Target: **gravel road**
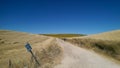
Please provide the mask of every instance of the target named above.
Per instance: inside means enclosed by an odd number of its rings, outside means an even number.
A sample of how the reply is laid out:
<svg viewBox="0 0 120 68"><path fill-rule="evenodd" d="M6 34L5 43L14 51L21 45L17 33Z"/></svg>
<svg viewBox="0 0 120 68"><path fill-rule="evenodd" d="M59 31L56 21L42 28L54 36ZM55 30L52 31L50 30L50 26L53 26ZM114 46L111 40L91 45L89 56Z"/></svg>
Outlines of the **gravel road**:
<svg viewBox="0 0 120 68"><path fill-rule="evenodd" d="M59 39L56 39L58 44L62 47L63 47L64 53L64 57L61 62L62 63L54 67L57 68L120 68L120 64L118 64L114 62L113 62L110 60L100 55L95 53L95 52L87 50L84 49L73 45L67 42L65 42Z"/></svg>

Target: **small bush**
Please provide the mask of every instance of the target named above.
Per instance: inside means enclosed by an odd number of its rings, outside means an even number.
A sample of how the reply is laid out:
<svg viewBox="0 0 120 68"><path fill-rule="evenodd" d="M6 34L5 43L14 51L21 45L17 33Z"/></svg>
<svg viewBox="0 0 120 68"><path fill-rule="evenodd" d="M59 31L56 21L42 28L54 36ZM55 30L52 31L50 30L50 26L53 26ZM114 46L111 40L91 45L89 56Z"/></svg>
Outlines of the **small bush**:
<svg viewBox="0 0 120 68"><path fill-rule="evenodd" d="M6 41L1 41L0 44L4 44L5 42Z"/></svg>

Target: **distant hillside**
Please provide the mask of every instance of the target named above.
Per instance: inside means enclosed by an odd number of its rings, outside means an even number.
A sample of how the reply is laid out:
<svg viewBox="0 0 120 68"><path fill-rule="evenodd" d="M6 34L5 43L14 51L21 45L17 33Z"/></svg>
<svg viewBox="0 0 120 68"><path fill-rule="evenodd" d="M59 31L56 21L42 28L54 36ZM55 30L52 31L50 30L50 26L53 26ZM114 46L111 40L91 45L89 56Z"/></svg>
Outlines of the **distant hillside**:
<svg viewBox="0 0 120 68"><path fill-rule="evenodd" d="M61 38L67 38L72 37L76 37L87 36L84 34L42 34L42 35L54 37Z"/></svg>
<svg viewBox="0 0 120 68"><path fill-rule="evenodd" d="M98 34L91 35L89 36L85 36L88 38L98 39L107 40L111 40L120 41L120 30L114 30L116 31L111 31Z"/></svg>

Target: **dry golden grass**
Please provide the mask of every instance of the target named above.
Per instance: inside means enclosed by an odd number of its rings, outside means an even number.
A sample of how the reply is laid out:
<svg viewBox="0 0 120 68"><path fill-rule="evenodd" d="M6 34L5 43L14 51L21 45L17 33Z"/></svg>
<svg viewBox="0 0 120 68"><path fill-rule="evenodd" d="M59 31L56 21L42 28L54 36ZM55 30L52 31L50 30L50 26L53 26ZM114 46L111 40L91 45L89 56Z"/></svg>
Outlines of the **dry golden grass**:
<svg viewBox="0 0 120 68"><path fill-rule="evenodd" d="M70 42L80 47L81 47L93 50L98 53L105 54L103 55L109 56L115 59L120 61L120 30L118 30L116 31L108 32L99 34L97 35L98 34L94 35L88 36L80 38L67 39L66 41Z"/></svg>
<svg viewBox="0 0 120 68"><path fill-rule="evenodd" d="M29 52L25 54L27 55L23 57L22 55L20 58L20 56L12 58L11 61L13 68L21 68L25 67L30 68L40 68L38 67L43 68L52 68L56 65L60 63L61 58L62 54L62 48L57 45L56 43L51 43L53 44L47 45L47 47L39 49L35 49L33 50L34 54L35 55L37 59L40 64L41 65L37 65L37 63L35 62L33 58Z"/></svg>
<svg viewBox="0 0 120 68"><path fill-rule="evenodd" d="M92 38L92 39L111 40L111 41L120 41L120 30L109 31L109 32L99 33L99 34L94 34L94 35L86 36L86 38ZM85 37L84 38L85 38Z"/></svg>
<svg viewBox="0 0 120 68"><path fill-rule="evenodd" d="M38 35L23 33L19 32L7 31L0 30L0 68L11 68L9 67L16 68L25 68L23 67L30 68L53 68L53 66L59 63L61 59L62 53L62 48L56 44L54 38L46 37L47 36ZM30 52L27 52L26 48L23 46L27 43L25 42L29 42L31 45L33 49L32 50L40 64L40 66L37 65L31 56Z"/></svg>
<svg viewBox="0 0 120 68"><path fill-rule="evenodd" d="M56 44L58 43L54 43L52 44L47 46L47 47L42 49L41 52L37 52L39 51L37 49L36 54L40 60L41 64L40 62L41 66L42 64L41 68L52 68L56 65L59 64L62 57L62 52L63 54L62 49L61 47Z"/></svg>

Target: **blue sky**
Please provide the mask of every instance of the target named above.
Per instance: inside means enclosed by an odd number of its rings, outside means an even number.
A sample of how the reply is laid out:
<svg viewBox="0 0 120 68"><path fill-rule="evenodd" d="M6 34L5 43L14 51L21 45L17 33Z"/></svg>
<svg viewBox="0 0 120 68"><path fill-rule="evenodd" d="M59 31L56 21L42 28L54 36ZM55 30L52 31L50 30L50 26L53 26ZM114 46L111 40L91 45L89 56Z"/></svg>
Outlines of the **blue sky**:
<svg viewBox="0 0 120 68"><path fill-rule="evenodd" d="M89 34L94 34L98 33L103 32L120 29L120 0L0 0L0 29L8 30L12 30L26 32L38 34L36 33L75 33L80 34L78 33Z"/></svg>

